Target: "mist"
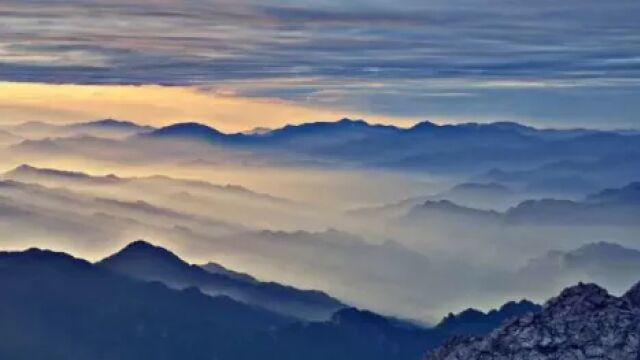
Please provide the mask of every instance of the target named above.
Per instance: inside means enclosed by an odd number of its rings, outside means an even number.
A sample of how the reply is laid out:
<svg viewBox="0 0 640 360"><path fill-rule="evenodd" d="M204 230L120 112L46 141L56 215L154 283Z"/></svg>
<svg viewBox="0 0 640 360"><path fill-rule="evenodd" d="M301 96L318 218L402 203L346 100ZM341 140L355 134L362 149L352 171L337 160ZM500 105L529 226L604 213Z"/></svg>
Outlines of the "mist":
<svg viewBox="0 0 640 360"><path fill-rule="evenodd" d="M81 133L57 126L55 133L37 131L36 126L7 127L1 154L3 173L0 188L0 248L13 249L37 247L66 251L95 261L134 240L143 239L174 249L192 263L216 262L262 279L325 291L349 304L404 318L434 322L446 313L472 307L488 309L524 297L540 302L575 280L596 280L615 289L625 289L633 276L612 276L600 267L557 269L552 273L528 271L533 263L554 251L567 254L600 241L623 246L625 254L639 247L640 228L632 219L640 213L636 203L597 200L592 196L607 187L622 189L636 178L628 166L608 167L606 175L572 165L570 175L584 178L583 186L529 186L535 180L558 179L557 169L544 165L576 160L575 154L551 152L526 166L508 159L482 158L466 169L455 154L446 154L451 166L429 160L423 168L388 165L392 158L403 159L417 148L381 152L379 161L372 161L372 154L359 154L362 138L358 133L327 145L323 141L276 144L263 139L206 141L182 137L152 138L153 129L139 128L107 132L99 130ZM585 163L634 149L637 140L626 138L620 149L590 154ZM376 141L394 134L395 130L375 130ZM538 140L526 139L527 154L533 154ZM350 152L327 152L325 148L338 146ZM631 274L636 268L620 269L620 273ZM500 166L502 177L493 170ZM524 146L516 140L510 146Z"/></svg>

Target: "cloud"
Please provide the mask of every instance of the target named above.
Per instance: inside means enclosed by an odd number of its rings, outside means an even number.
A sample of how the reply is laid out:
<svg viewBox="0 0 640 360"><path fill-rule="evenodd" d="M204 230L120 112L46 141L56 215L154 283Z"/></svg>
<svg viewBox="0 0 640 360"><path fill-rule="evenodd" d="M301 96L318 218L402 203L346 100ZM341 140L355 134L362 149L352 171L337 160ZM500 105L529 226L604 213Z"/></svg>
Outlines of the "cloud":
<svg viewBox="0 0 640 360"><path fill-rule="evenodd" d="M485 1L482 5L466 0L451 2L384 1L304 2L194 0L185 2L157 1L134 4L113 0L98 3L88 0L23 2L10 0L0 4L4 26L0 30L0 79L10 81L94 84L144 84L236 86L250 95L254 92L243 83L270 80L257 93L275 95L300 102L321 103L322 93L335 88L349 87L340 103L361 109L388 94L389 109L379 109L386 113L402 113L407 104L399 98L408 93L414 95L407 106L412 113L443 115L450 112L465 115L437 96L441 94L471 93L477 95L472 103L489 115L504 113L496 105L502 94L497 90L516 90L523 96L535 95L530 89L567 88L563 93L578 97L608 88L620 89L635 88L640 84L639 51L640 27L634 16L640 9L640 4L631 0L619 0L608 2L569 0L560 5L546 1ZM515 112L526 117L558 117L563 114L546 109L535 113ZM302 100L284 93L293 88L304 89L312 95ZM612 116L627 124L632 119L628 114L617 113ZM603 100L615 105L614 95L604 95ZM448 111L428 111L434 107L444 107ZM295 86L289 80L303 78ZM514 99L510 104L516 108L519 104Z"/></svg>

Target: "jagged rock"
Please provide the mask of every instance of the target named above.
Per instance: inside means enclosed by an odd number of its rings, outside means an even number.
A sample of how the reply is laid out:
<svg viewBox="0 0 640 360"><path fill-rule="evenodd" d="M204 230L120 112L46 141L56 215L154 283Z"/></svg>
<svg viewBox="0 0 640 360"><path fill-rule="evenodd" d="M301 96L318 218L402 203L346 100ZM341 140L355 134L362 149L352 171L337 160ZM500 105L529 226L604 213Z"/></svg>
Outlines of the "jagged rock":
<svg viewBox="0 0 640 360"><path fill-rule="evenodd" d="M541 313L526 315L508 322L485 337L451 339L441 347L426 356L426 360L573 360L591 359L639 360L640 348L640 310L638 306L640 297L640 284L624 296L619 298L611 295L605 290L594 284L580 284L564 290L559 296L548 301Z"/></svg>
<svg viewBox="0 0 640 360"><path fill-rule="evenodd" d="M637 284L627 291L623 297L625 299L630 302L633 307L640 308L640 283L637 283Z"/></svg>

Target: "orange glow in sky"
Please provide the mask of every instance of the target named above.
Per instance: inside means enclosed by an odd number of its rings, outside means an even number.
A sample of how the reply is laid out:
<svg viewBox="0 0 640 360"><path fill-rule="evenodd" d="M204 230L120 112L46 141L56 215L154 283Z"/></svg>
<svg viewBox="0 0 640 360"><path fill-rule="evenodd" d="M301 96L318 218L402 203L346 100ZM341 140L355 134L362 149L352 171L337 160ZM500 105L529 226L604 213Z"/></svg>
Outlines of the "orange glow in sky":
<svg viewBox="0 0 640 360"><path fill-rule="evenodd" d="M87 121L108 118L134 121L139 123L160 126L176 122L195 121L208 124L220 130L230 132L247 130L257 127L279 127L286 124L314 121L334 121L344 117L363 118L370 122L409 126L419 119L409 118L387 117L363 113L355 114L334 109L325 109L300 105L275 99L238 97L234 95L203 91L189 87L148 85L139 86L117 85L84 85L0 82L0 121L6 124L36 121L63 123Z"/></svg>

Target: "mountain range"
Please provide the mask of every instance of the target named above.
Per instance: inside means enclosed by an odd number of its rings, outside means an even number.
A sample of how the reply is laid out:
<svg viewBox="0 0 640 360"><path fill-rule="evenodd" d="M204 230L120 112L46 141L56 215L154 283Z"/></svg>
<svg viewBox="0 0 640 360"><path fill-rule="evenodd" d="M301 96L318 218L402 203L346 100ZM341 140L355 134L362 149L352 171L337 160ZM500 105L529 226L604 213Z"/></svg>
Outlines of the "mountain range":
<svg viewBox="0 0 640 360"><path fill-rule="evenodd" d="M246 139L252 138L256 141L270 142L276 140L299 141L303 140L313 143L313 139L330 137L335 141L340 142L395 135L430 135L453 136L465 135L482 136L486 134L515 134L525 136L532 136L550 139L559 139L602 134L607 132L602 131L583 129L540 129L511 122L479 123L467 123L447 125L440 125L427 121L419 123L409 128L401 128L389 125L370 124L363 120L355 120L345 118L334 122L321 122L305 123L297 125L287 125L281 128L258 132L225 134L207 125L196 123L178 123L152 131L148 135L156 137L173 136L191 137L203 140L214 141L222 136L237 137L241 135Z"/></svg>
<svg viewBox="0 0 640 360"><path fill-rule="evenodd" d="M96 176L81 172L35 167L24 164L2 174L2 178L29 183L42 183L57 186L77 186L81 185L92 186L117 185L126 185L140 187L156 185L165 185L172 186L177 191L212 194L221 193L247 199L258 200L275 204L288 205L295 204L290 200L276 197L271 195L258 193L241 186L228 184L224 185L211 184L205 181L188 179L181 179L158 175L154 176L122 178L112 174L101 176Z"/></svg>
<svg viewBox="0 0 640 360"><path fill-rule="evenodd" d="M85 194L93 194L94 202L99 201L104 205L126 207L131 211L157 214L162 213L166 215L174 214L173 219L177 220L197 217L197 221L201 224L208 219L219 223L234 224L238 218L238 214L257 223L276 224L280 222L290 223L297 220L300 224L304 222L291 215L292 209L303 209L298 212L302 216L304 208L299 204L288 199L254 191L244 187L230 184L220 185L198 180L174 178L167 176L121 177L112 174L106 175L92 175L82 172L33 167L28 165L21 165L1 175L2 179L28 185L38 184L59 191L65 190ZM212 206L226 210L214 213L211 212Z"/></svg>
<svg viewBox="0 0 640 360"><path fill-rule="evenodd" d="M447 170L451 171L465 167L466 171L477 169L478 164L490 162L512 166L523 161L533 164L556 160L559 153L566 159L579 160L589 156L610 155L609 150L614 149L618 152L640 152L640 137L623 133L578 129L570 130L538 129L514 123L504 123L439 125L425 121L407 129L381 125L371 125L361 120L344 119L336 122L324 122L290 125L261 135L225 134L204 125L191 123L173 125L143 135L152 138L182 138L221 144L229 146L254 147L298 151L322 159L340 160L345 162L400 169Z"/></svg>
<svg viewBox="0 0 640 360"><path fill-rule="evenodd" d="M397 217L405 214L414 207L427 203L440 202L444 201L471 208L476 208L484 210L495 210L508 208L526 196L517 193L508 187L498 183L466 182L454 186L447 190L431 195L413 197L393 203L359 208L348 211L346 214L363 217L374 217L385 218Z"/></svg>
<svg viewBox="0 0 640 360"><path fill-rule="evenodd" d="M454 221L471 221L488 224L530 224L565 225L569 224L584 225L617 225L634 226L638 225L636 220L640 212L640 185L634 182L618 189L609 189L590 195L579 201L551 199L540 199L523 201L503 212L473 208L460 205L448 200L442 200L438 201L430 200L414 207L401 217L403 222L412 223L428 222L445 220Z"/></svg>
<svg viewBox="0 0 640 360"><path fill-rule="evenodd" d="M148 274L151 268L167 269L166 263L141 260L131 255L141 251L146 259L148 251L194 273L202 268L184 263L168 251L142 242L134 242L119 253L95 264L60 253L37 249L0 253L0 285L4 292L0 299L0 314L5 321L0 323L0 357L11 359L138 359L143 358L166 359L248 359L252 358L281 359L416 359L428 352L427 359L466 360L480 358L502 359L527 358L554 359L567 358L584 359L607 355L616 359L637 359L640 330L640 284L618 299L595 285L580 285L566 289L559 296L548 301L543 308L527 301L509 303L496 310L484 313L471 309L456 315L448 315L436 328L430 329L363 310L348 307L338 310L326 321L303 321L223 296L203 293L198 287L185 286L180 290L165 286L164 281L146 281L136 271ZM117 264L124 256L137 265L125 275Z"/></svg>
<svg viewBox="0 0 640 360"><path fill-rule="evenodd" d="M225 295L242 302L288 316L306 320L327 320L337 311L348 306L320 291L301 290L275 283L260 282L244 274L233 273L217 264L211 263L203 267L188 264L171 252L143 241L138 241L130 244L119 252L108 257L98 263L99 267L134 278L147 281L159 281L173 288L180 289L196 287L202 292L212 296Z"/></svg>
<svg viewBox="0 0 640 360"><path fill-rule="evenodd" d="M210 297L193 288L182 291L170 290L164 285L134 281L98 268L85 261L60 253L33 249L18 253L0 253L0 283L3 290L0 299L0 310L3 320L0 326L0 334L4 340L0 344L0 357L19 360L36 359L170 359L184 358L195 359L227 358L250 359L271 340L255 335L272 327L288 324L291 320L258 308L248 306L224 297Z"/></svg>
<svg viewBox="0 0 640 360"><path fill-rule="evenodd" d="M25 138L53 137L74 136L86 135L91 136L115 138L123 138L134 135L153 131L156 129L150 126L139 125L133 122L111 119L104 119L100 120L62 125L34 121L6 127L2 129Z"/></svg>
<svg viewBox="0 0 640 360"><path fill-rule="evenodd" d="M224 275L220 272L210 273L198 266L188 265L167 250L139 241L131 244L122 251L95 264L60 253L37 249L0 253L0 285L4 292L0 299L0 313L5 321L0 323L0 357L10 359L138 359L142 358L165 359L247 359L259 357L269 359L351 359L358 358L383 359L414 359L443 342L450 334L441 328L428 329L412 323L345 306L321 293L302 291L280 285ZM223 295L208 293L213 284L237 287L232 295L238 298L241 292L258 294L303 302L329 304L341 308L324 321L309 321L273 312L262 306L258 306ZM459 325L465 327L464 319L460 316ZM197 287L186 285L188 281L196 283ZM184 282L176 290L176 281Z"/></svg>
<svg viewBox="0 0 640 360"><path fill-rule="evenodd" d="M556 250L550 251L543 255L532 259L516 273L514 281L527 287L540 289L545 288L560 289L567 284L575 283L580 281L606 284L609 289L623 291L636 282L640 271L640 251L611 242L598 242L586 244L575 249L563 251Z"/></svg>
<svg viewBox="0 0 640 360"><path fill-rule="evenodd" d="M531 193L545 194L551 196L562 195L581 196L586 193L594 192L604 187L617 186L635 181L640 177L640 152L616 152L614 145L608 155L593 159L569 160L556 160L531 169L505 170L494 168L476 177L476 181L491 181L509 185Z"/></svg>
<svg viewBox="0 0 640 360"><path fill-rule="evenodd" d="M229 151L252 151L254 156L253 161L278 165L323 166L329 165L417 172L475 175L497 169L488 175L498 182L501 172L508 174L514 171L521 171L524 163L530 168L543 167L555 162L566 162L585 164L607 158L640 154L640 135L627 131L605 131L582 129L539 129L515 123L502 122L481 124L475 123L440 125L429 122L422 122L410 128L402 128L384 125L373 125L361 120L343 119L335 122L320 122L285 126L281 128L257 133L224 133L204 124L194 123L179 123L156 129L132 125L120 125L117 129L126 128L128 137L117 136L118 148L123 152L140 152L140 146L160 143L177 148L175 142L196 144ZM12 149L20 154L46 149L80 154L91 153L94 157L102 154L94 149L108 146L97 139L99 132L75 131L66 136L85 134L93 136L82 140L29 138L22 144ZM113 124L121 124L112 120L105 123L98 122L100 129L114 129ZM202 158L202 154L186 155L178 161L192 161ZM75 129L92 129L96 126L74 125ZM601 181L596 186L612 185ZM560 180L552 176L547 182ZM6 129L20 135L16 129ZM47 134L56 134L48 129Z"/></svg>

